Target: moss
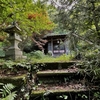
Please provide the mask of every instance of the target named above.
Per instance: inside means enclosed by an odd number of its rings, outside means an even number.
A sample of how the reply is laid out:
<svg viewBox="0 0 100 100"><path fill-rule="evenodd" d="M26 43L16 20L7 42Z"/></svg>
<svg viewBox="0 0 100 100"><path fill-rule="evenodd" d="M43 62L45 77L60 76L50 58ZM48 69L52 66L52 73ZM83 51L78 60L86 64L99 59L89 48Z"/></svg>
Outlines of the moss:
<svg viewBox="0 0 100 100"><path fill-rule="evenodd" d="M48 72L50 71L44 72L40 72L42 71L38 72L37 71L37 76L48 76L46 75L50 76L57 75L55 76L62 75L71 75L75 73L77 72L69 72L65 71L67 72L63 71L53 72L54 71Z"/></svg>
<svg viewBox="0 0 100 100"><path fill-rule="evenodd" d="M70 55L62 54L64 55L62 55L58 57L46 56L40 59L32 58L31 58L33 63L38 63L36 62L41 63L45 63L52 62L50 63L59 62L68 62L73 60L74 56Z"/></svg>
<svg viewBox="0 0 100 100"><path fill-rule="evenodd" d="M44 91L46 90L35 91L33 90L31 94L31 98L33 96L34 97L35 96L42 95L47 92L49 92L53 94L57 94L70 93L76 93L90 91L85 89L81 89L77 90L79 89L75 90L77 89L72 89L68 90L62 89L64 90L56 90Z"/></svg>
<svg viewBox="0 0 100 100"><path fill-rule="evenodd" d="M72 65L76 63L78 61L68 61L64 62L65 61L61 62L48 62L42 63L44 62L40 63L39 62L32 64L34 68L34 64L36 66L38 66L38 68L45 69L43 70L48 69L60 69L58 68L62 69L66 68L65 69Z"/></svg>
<svg viewBox="0 0 100 100"><path fill-rule="evenodd" d="M0 76L0 82L2 83L6 83L4 84L8 83L11 83L16 86L20 87L21 85L25 84L26 77L25 79L26 75L27 74L22 74L24 75L14 76L5 76L7 77Z"/></svg>

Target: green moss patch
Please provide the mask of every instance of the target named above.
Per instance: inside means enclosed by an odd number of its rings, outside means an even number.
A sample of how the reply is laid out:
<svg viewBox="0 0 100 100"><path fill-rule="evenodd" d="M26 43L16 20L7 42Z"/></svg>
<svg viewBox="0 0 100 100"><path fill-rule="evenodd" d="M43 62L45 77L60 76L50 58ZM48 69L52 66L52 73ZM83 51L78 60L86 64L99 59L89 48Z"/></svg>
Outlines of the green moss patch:
<svg viewBox="0 0 100 100"><path fill-rule="evenodd" d="M49 90L47 91L43 90L39 91L35 91L33 90L31 94L31 97L34 96L32 97L42 95L48 92L50 92L52 94L58 94L71 93L76 93L88 91L90 90L86 89L88 90L84 89L79 89L81 90L73 89L68 90L62 89L64 90Z"/></svg>
<svg viewBox="0 0 100 100"><path fill-rule="evenodd" d="M22 74L24 75L13 76L15 75L9 76L1 76L0 74L0 82L2 83L6 83L4 84L9 83L15 84L14 85L19 87L20 86L24 84L26 80L26 74Z"/></svg>
<svg viewBox="0 0 100 100"><path fill-rule="evenodd" d="M77 73L78 71L78 69L74 70L75 69L72 70L64 69L62 70L51 70L41 71L37 72L37 76L46 76L59 75L68 75L73 73Z"/></svg>

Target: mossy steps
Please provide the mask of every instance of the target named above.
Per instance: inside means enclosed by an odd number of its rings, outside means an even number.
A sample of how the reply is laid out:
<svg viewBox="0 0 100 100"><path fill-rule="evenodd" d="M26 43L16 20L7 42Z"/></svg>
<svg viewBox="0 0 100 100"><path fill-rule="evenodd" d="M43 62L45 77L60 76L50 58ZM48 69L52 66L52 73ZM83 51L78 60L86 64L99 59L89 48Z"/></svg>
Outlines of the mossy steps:
<svg viewBox="0 0 100 100"><path fill-rule="evenodd" d="M14 72L12 71L10 74L10 70L4 69L2 69L2 65L0 65L1 66L0 75L0 82L3 83L11 83L16 86L17 86L17 89L26 84L26 86L30 84L31 87L26 89L31 93L29 94L30 100L41 100L41 98L46 98L42 100L65 100L65 99L61 97L66 96L68 96L68 99L66 100L92 100L92 95L94 92L99 90L99 87L95 85L97 84L92 83L87 79L89 78L83 75L85 74L81 74L80 71L85 69L82 69L81 65L80 65L76 63L80 61L71 61L67 62L55 62L43 63L39 63L31 64L31 69L30 71L23 68L20 67L22 66L17 67L16 65ZM87 99L83 99L78 95L85 95L90 98ZM26 75L30 74L31 76L30 80L27 81L28 76ZM33 69L37 66L39 66L35 69ZM16 70L16 66L17 68L17 73ZM20 72L21 70L21 74ZM62 98L59 98L60 97ZM47 98L49 99L46 99Z"/></svg>
<svg viewBox="0 0 100 100"><path fill-rule="evenodd" d="M33 90L31 91L31 95L30 100L41 100L40 96L41 97L43 97L46 93L46 95L49 99L50 100L59 100L55 97L57 97L61 95L74 95L74 96L78 94L78 93L80 94L85 93L83 94L87 93L88 94L91 90L92 92L98 90L98 86L93 86L95 85L89 86L84 79L84 75L81 75L80 73L81 67L76 65L77 61L70 61L68 62L55 62L42 64L40 63L41 64L38 63L40 70L36 72L35 82L35 86ZM73 100L80 100L74 98ZM72 98L68 99L66 100L71 100L71 99ZM65 100L63 99L58 99L61 100Z"/></svg>
<svg viewBox="0 0 100 100"><path fill-rule="evenodd" d="M21 74L23 75L15 76L2 76L4 77L0 76L0 82L5 84L9 83L13 83L12 84L19 87L23 85L24 83L25 85L25 82L26 74Z"/></svg>

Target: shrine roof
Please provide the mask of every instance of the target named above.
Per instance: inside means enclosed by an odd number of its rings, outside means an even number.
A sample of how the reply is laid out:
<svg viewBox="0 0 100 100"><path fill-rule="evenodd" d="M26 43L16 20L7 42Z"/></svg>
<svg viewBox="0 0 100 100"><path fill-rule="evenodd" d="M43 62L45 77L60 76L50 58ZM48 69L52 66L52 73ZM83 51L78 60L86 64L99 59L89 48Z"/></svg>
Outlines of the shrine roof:
<svg viewBox="0 0 100 100"><path fill-rule="evenodd" d="M67 34L60 34L50 33L46 35L45 34L44 38L48 38L55 37L64 37L69 35Z"/></svg>

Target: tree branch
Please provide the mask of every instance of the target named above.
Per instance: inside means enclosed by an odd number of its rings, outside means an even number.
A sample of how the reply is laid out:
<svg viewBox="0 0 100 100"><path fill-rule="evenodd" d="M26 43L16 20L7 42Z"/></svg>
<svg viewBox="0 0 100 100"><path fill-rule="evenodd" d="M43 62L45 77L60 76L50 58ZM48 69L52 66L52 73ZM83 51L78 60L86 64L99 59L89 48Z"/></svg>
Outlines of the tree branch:
<svg viewBox="0 0 100 100"><path fill-rule="evenodd" d="M72 34L72 35L88 43L92 45L94 43L90 41L85 39L84 37L77 35L79 34L73 33Z"/></svg>
<svg viewBox="0 0 100 100"><path fill-rule="evenodd" d="M62 8L69 10L77 3L76 0L71 3L67 1L67 2L68 3L63 5L58 2L57 2L53 0L50 1L52 2L59 7Z"/></svg>
<svg viewBox="0 0 100 100"><path fill-rule="evenodd" d="M44 49L40 42L36 41L33 37L31 38L34 43L36 43L36 44L41 50L45 50Z"/></svg>

